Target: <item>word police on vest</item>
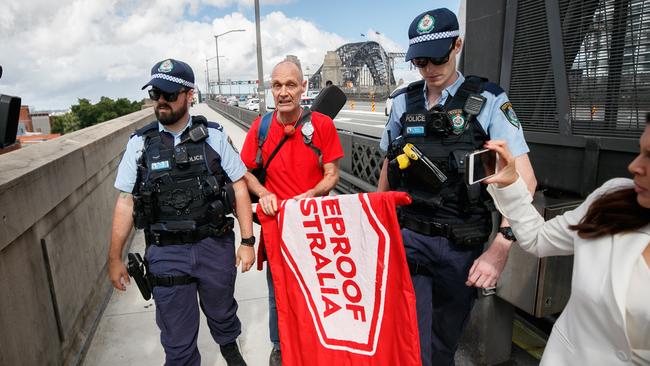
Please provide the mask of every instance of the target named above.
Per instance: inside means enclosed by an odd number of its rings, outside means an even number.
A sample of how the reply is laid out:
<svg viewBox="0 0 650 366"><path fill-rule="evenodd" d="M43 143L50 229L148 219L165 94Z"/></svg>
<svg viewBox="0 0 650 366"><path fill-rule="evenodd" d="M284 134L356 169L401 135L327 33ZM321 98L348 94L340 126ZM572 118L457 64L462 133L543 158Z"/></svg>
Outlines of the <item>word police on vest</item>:
<svg viewBox="0 0 650 366"><path fill-rule="evenodd" d="M423 137L433 135L447 135L451 133L456 133L456 129L452 129L452 123L448 115L441 106L436 106L433 110L427 113L408 113L404 115L403 123L406 129L406 135L410 137Z"/></svg>

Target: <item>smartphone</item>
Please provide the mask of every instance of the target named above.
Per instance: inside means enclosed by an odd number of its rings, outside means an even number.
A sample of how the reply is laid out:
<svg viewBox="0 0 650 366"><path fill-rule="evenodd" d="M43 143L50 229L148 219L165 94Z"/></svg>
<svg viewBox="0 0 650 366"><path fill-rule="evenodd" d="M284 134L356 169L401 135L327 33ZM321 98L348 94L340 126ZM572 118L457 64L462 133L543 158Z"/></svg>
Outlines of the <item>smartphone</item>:
<svg viewBox="0 0 650 366"><path fill-rule="evenodd" d="M466 158L466 180L469 185L474 184L482 181L496 174L497 170L497 163L498 155L495 151L487 149L479 150L468 154Z"/></svg>

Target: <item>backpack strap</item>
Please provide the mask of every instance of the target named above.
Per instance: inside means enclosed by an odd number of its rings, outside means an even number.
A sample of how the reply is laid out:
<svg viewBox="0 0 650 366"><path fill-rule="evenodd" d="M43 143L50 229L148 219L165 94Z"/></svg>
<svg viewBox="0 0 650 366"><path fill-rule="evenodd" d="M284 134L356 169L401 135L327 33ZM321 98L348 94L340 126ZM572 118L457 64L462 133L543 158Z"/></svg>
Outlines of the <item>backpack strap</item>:
<svg viewBox="0 0 650 366"><path fill-rule="evenodd" d="M304 126L302 130L303 138L303 142L315 153L318 158L319 164L322 168L322 153L320 149L313 144L313 132L307 136L304 132ZM307 115L302 118L299 125L302 125L307 123L311 123L311 112L309 108L305 108ZM313 124L312 126L312 132L313 130Z"/></svg>
<svg viewBox="0 0 650 366"><path fill-rule="evenodd" d="M267 137L271 124L272 120L273 112L269 112L262 116L258 130L258 146L255 163L259 167L263 167L262 151L262 147Z"/></svg>

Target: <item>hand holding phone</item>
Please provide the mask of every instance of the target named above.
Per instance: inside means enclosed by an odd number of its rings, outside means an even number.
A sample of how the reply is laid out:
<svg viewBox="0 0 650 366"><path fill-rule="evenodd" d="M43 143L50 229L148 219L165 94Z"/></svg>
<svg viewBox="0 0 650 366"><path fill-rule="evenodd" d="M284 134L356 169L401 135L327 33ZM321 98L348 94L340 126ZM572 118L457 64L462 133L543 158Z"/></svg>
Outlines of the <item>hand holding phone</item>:
<svg viewBox="0 0 650 366"><path fill-rule="evenodd" d="M516 170L515 159L510 152L505 141L499 140L490 140L483 146L486 148L497 153L498 157L497 165L498 173L491 177L485 179L482 183L489 184L495 184L497 187L502 188L508 186L513 183L518 179L519 175Z"/></svg>
<svg viewBox="0 0 650 366"><path fill-rule="evenodd" d="M497 167L498 155L496 151L488 149L483 149L468 154L465 159L466 175L466 182L471 185L485 180L497 174Z"/></svg>

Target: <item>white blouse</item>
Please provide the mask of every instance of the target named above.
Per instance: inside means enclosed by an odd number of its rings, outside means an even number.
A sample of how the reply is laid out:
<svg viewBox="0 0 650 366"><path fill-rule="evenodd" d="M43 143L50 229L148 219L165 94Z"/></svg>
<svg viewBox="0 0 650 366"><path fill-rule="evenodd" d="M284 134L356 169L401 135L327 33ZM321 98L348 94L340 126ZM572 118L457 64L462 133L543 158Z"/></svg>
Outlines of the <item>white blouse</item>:
<svg viewBox="0 0 650 366"><path fill-rule="evenodd" d="M649 354L650 348L650 268L642 256L640 256L634 267L631 276L627 294L626 319L627 331L630 343L633 353L633 360L636 364L643 365L650 364Z"/></svg>

